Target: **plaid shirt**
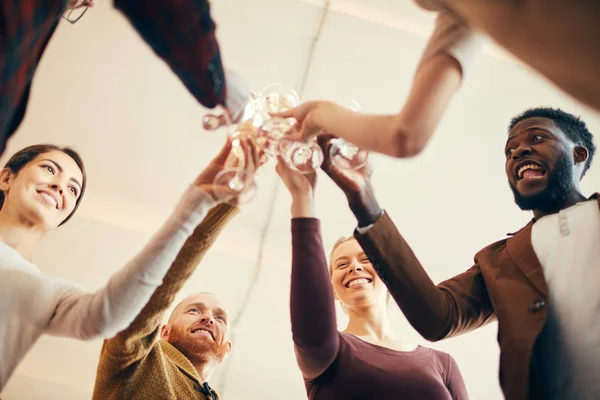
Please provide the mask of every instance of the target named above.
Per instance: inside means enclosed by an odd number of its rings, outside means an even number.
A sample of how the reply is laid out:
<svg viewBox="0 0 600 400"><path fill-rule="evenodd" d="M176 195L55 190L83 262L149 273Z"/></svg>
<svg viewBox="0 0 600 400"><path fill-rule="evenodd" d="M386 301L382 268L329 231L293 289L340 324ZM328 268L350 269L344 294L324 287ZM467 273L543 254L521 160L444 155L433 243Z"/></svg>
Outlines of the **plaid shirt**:
<svg viewBox="0 0 600 400"><path fill-rule="evenodd" d="M226 92L225 77L218 44L215 35L215 25L211 18L208 0L114 0L115 7L121 11L143 38L179 77L184 84L202 105L212 108L219 104L225 105ZM20 125L26 110L33 76L43 53L66 7L66 0L0 0L0 103L0 156L4 151L8 140ZM78 23L86 23L84 18Z"/></svg>

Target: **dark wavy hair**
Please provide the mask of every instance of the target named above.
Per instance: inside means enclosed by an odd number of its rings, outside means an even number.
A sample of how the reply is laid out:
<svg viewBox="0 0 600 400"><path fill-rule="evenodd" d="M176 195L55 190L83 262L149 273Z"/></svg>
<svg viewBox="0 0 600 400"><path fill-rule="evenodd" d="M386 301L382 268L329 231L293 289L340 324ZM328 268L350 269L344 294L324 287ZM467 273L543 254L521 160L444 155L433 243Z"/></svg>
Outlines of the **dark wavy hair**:
<svg viewBox="0 0 600 400"><path fill-rule="evenodd" d="M74 160L82 173L83 178L81 192L76 201L75 207L71 213L59 226L64 224L71 218L78 208L85 192L87 178L84 164L82 159L78 152L71 148L67 147L62 147L50 144L40 144L29 146L17 152L9 159L4 168L8 168L12 172L17 175L21 169L41 154L47 153L53 151L60 151L69 156ZM0 191L0 210L2 207L5 199L4 192Z"/></svg>

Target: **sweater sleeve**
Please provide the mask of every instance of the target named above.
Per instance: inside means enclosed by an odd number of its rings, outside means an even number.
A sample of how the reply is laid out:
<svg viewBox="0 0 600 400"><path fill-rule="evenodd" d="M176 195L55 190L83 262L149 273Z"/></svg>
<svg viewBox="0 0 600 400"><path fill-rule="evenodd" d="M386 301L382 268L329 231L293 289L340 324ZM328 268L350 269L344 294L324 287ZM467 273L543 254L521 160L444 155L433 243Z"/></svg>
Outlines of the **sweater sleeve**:
<svg viewBox="0 0 600 400"><path fill-rule="evenodd" d="M468 74L468 70L474 59L480 53L483 43L483 38L480 34L473 31L461 21L448 12L444 11L440 11L436 20L435 29L429 40L419 63L419 67L425 63L431 58L440 54L447 54L454 58L460 65L463 79Z"/></svg>
<svg viewBox="0 0 600 400"><path fill-rule="evenodd" d="M467 389L458 365L455 360L451 355L447 354L448 360L448 365L446 373L446 385L450 393L453 400L469 400Z"/></svg>
<svg viewBox="0 0 600 400"><path fill-rule="evenodd" d="M146 246L127 264L110 278L106 285L93 293L73 288L64 292L49 323L46 333L53 335L70 337L82 339L109 338L128 327L146 304L155 290L162 282L163 278L186 240L215 203L210 195L196 186L191 186L185 193L175 210Z"/></svg>
<svg viewBox="0 0 600 400"><path fill-rule="evenodd" d="M337 356L340 344L339 333L337 329L333 292L323 247L320 229L320 221L313 218L294 218L292 222L292 253L291 296L290 300L292 332L297 361L305 380L311 380L322 374L331 364Z"/></svg>
<svg viewBox="0 0 600 400"><path fill-rule="evenodd" d="M157 345L157 340L162 320L166 311L170 307L181 288L195 270L201 260L229 220L238 213L239 208L224 204L220 204L212 209L187 240L178 254L160 286L155 291L149 301L139 314L129 326L114 337L104 342L99 360L93 399L123 398L122 391L136 368Z"/></svg>

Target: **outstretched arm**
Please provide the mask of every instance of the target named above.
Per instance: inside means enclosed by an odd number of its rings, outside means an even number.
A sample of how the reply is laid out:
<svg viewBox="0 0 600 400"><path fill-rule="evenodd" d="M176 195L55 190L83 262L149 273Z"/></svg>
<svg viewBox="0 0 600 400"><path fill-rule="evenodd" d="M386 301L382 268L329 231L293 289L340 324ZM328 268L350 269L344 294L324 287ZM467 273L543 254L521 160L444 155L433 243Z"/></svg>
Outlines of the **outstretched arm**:
<svg viewBox="0 0 600 400"><path fill-rule="evenodd" d="M292 261L290 307L293 338L297 362L305 380L311 380L322 374L331 364L337 355L339 347L339 334L337 330L333 292L323 247L319 220L314 217L313 197L316 174L305 176L292 170L280 159L276 169L292 196Z"/></svg>
<svg viewBox="0 0 600 400"><path fill-rule="evenodd" d="M412 87L406 103L397 114L387 115L376 115L357 113L336 104L324 101L308 102L289 110L275 115L295 118L300 124L298 135L305 140L324 131L347 140L362 148L396 157L410 157L419 154L428 142L458 89L474 54L478 52L482 40L466 26L447 13L441 13L438 18L435 30L427 46L414 76Z"/></svg>
<svg viewBox="0 0 600 400"><path fill-rule="evenodd" d="M146 304L163 279L184 243L215 204L213 182L217 173L222 170L232 147L229 139L217 157L209 164L190 187L171 216L163 226L153 237L143 250L122 269L114 274L104 287L93 293L87 293L81 290L69 289L62 294L47 329L47 333L83 339L109 338L128 327ZM257 160L255 148L247 141L243 141L242 145L251 161L247 163L246 168L249 175L253 175L253 166Z"/></svg>
<svg viewBox="0 0 600 400"><path fill-rule="evenodd" d="M219 46L216 36L216 26L210 14L210 5L208 0L154 0L150 1L128 0L114 0L114 6L122 12L142 37L151 47L158 56L164 60L196 99L205 107L212 108L218 105L226 106L234 118L240 115L249 98L250 92L245 83L235 74L224 69Z"/></svg>
<svg viewBox="0 0 600 400"><path fill-rule="evenodd" d="M339 169L331 163L329 156L330 137L321 136L318 141L324 150L325 158L322 168L343 191L347 197L350 208L358 220L358 226L355 236L383 281L411 324L421 335L430 340L438 340L474 329L485 324L495 318L492 305L477 260L474 266L464 273L446 281L436 286L431 280L408 244L400 234L388 215L382 211L377 202L371 182L371 168L369 164L357 171Z"/></svg>

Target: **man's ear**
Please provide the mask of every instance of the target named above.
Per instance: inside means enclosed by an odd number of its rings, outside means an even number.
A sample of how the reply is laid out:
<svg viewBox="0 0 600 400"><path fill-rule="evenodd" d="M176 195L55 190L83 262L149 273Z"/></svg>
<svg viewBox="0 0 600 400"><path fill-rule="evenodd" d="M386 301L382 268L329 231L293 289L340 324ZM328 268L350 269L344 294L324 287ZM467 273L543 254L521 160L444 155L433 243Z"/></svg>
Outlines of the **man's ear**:
<svg viewBox="0 0 600 400"><path fill-rule="evenodd" d="M587 162L589 156L589 152L588 151L585 147L580 145L576 145L573 150L573 154L575 162L575 164L578 164Z"/></svg>
<svg viewBox="0 0 600 400"><path fill-rule="evenodd" d="M163 325L161 328L160 335L161 339L168 341L169 331L169 329L167 325Z"/></svg>
<svg viewBox="0 0 600 400"><path fill-rule="evenodd" d="M227 358L230 354L232 350L232 343L233 342L229 341L227 343L227 352L224 357L224 359Z"/></svg>

